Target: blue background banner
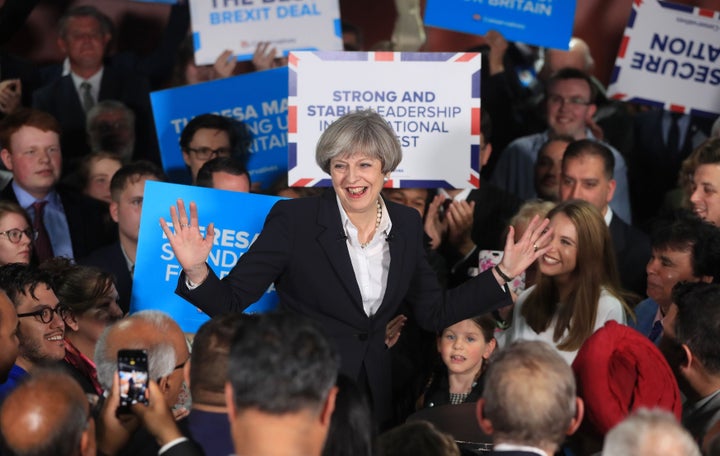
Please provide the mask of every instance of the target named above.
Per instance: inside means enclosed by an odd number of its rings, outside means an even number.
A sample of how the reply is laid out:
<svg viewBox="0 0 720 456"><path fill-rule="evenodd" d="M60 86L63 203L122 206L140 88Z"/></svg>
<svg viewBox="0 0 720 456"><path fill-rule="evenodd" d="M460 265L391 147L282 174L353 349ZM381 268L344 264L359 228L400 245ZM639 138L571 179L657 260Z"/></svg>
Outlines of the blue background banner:
<svg viewBox="0 0 720 456"><path fill-rule="evenodd" d="M159 182L147 181L145 187L130 312L149 309L161 310L170 314L180 325L184 332L193 333L208 319L207 315L174 293L181 269L159 223L161 216L171 224L169 207L176 205L178 198L182 198L188 210L191 201L197 202L200 227L203 233L210 222L214 223L215 235L214 246L207 261L219 277L227 275L242 254L246 252L261 230L268 212L280 198L255 194L234 192ZM277 303L277 295L272 286L260 300L248 308L245 312L263 312L274 308Z"/></svg>
<svg viewBox="0 0 720 456"><path fill-rule="evenodd" d="M490 30L498 30L507 40L559 49L568 49L569 41L572 35L576 1L557 0L427 0L424 21L425 25L479 35L483 35Z"/></svg>
<svg viewBox="0 0 720 456"><path fill-rule="evenodd" d="M187 122L199 114L214 113L234 119L244 124L244 129L248 136L246 142L249 146L247 166L253 183L260 183L260 190L267 189L276 180L287 173L287 113L288 73L287 66L208 82L159 91L150 94L163 167L172 182L190 183L190 174L183 160L179 144L180 135Z"/></svg>

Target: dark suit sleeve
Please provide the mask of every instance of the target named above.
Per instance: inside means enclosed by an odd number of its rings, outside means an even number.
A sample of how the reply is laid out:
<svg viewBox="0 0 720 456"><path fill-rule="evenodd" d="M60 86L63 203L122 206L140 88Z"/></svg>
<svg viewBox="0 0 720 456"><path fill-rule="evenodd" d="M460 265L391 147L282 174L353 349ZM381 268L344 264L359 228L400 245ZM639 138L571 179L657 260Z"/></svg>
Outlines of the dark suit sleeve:
<svg viewBox="0 0 720 456"><path fill-rule="evenodd" d="M196 445L189 440L185 440L180 442L165 450L162 454L162 456L204 456L204 452Z"/></svg>
<svg viewBox="0 0 720 456"><path fill-rule="evenodd" d="M180 274L176 293L201 309L210 316L232 312L241 312L260 298L267 289L283 271L293 250L293 241L291 225L287 212L282 210L282 200L273 207L267 217L261 234L225 279L220 280L211 269L208 277L197 289L189 290L185 284L185 273Z"/></svg>
<svg viewBox="0 0 720 456"><path fill-rule="evenodd" d="M426 259L422 245L422 227L419 218L414 229L419 232L415 245L409 243L408 248L419 252L423 252L421 258L415 264L415 269L405 299L412 307L415 317L424 330L439 332L456 322L482 314L490 312L494 309L512 304L510 295L505 288L500 286L490 270L484 272L453 289L443 291L439 285L434 273Z"/></svg>

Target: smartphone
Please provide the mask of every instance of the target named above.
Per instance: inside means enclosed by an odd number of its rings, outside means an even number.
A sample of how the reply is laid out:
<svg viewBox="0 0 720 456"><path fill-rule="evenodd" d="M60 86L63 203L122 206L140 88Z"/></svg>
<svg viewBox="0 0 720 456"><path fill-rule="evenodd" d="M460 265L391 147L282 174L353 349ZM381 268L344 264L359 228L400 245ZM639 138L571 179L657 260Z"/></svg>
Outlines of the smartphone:
<svg viewBox="0 0 720 456"><path fill-rule="evenodd" d="M146 350L126 349L122 349L118 351L118 368L120 387L120 404L117 410L117 414L130 413L130 405L139 403L148 404L147 394L148 390L148 362Z"/></svg>

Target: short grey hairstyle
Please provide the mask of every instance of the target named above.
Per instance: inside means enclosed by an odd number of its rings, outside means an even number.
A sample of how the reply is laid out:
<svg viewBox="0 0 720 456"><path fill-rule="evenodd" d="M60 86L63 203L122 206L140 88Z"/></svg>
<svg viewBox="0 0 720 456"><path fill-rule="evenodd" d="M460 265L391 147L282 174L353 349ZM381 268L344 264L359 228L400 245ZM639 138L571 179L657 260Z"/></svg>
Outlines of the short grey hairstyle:
<svg viewBox="0 0 720 456"><path fill-rule="evenodd" d="M572 421L576 414L576 384L572 369L553 347L541 341L520 341L512 344L499 352L488 368L483 396L484 400L483 415L492 423L494 431L493 438L496 443L500 442L541 447L559 446L563 441Z"/></svg>
<svg viewBox="0 0 720 456"><path fill-rule="evenodd" d="M134 129L135 123L135 114L133 110L128 107L125 103L117 100L106 99L100 101L89 110L86 117L86 131L90 131L92 129L95 118L100 114L109 111L122 111L126 118L130 129Z"/></svg>
<svg viewBox="0 0 720 456"><path fill-rule="evenodd" d="M145 349L148 353L148 373L151 378L156 380L171 374L175 368L176 354L172 343L164 341L158 343L150 344L141 339L129 339L123 342L122 347L108 347L108 338L113 332L118 330L120 324L128 319L140 319L152 325L157 334L167 334L170 330L170 324L175 321L168 315L161 311L147 310L136 313L105 328L96 345L94 358L99 382L103 389L109 391L112 385L112 381L117 369L117 349L121 348L130 349Z"/></svg>
<svg viewBox="0 0 720 456"><path fill-rule="evenodd" d="M382 166L383 175L396 169L402 158L402 151L398 137L386 120L372 110L360 110L343 116L336 120L323 132L316 146L316 162L323 171L330 174L330 163L333 158L361 154L381 160Z"/></svg>
<svg viewBox="0 0 720 456"><path fill-rule="evenodd" d="M678 456L701 456L700 451L689 432L682 427L671 413L657 409L650 410L641 408L635 413L624 420L608 432L605 438L602 456L626 455L631 456L651 456L663 454Z"/></svg>
<svg viewBox="0 0 720 456"><path fill-rule="evenodd" d="M64 39L67 38L68 28L68 23L71 18L82 17L91 17L97 20L100 26L101 32L105 35L113 35L113 24L111 19L107 15L91 5L79 5L68 10L59 18L58 25L59 36Z"/></svg>

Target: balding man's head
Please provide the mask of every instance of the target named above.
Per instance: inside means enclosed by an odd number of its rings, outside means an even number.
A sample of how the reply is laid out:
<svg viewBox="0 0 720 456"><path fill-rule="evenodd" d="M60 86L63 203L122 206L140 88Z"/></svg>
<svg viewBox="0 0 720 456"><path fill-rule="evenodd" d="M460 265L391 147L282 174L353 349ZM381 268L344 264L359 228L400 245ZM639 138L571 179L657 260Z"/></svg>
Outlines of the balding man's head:
<svg viewBox="0 0 720 456"><path fill-rule="evenodd" d="M189 351L184 334L176 322L167 314L157 311L143 311L131 315L108 327L101 336L96 346L95 359L99 380L104 389L109 390L114 376L117 370L117 352L121 349L144 349L148 351L148 368L150 377L157 380L167 402L171 405L175 403L182 388L183 377L181 369L189 358Z"/></svg>
<svg viewBox="0 0 720 456"><path fill-rule="evenodd" d="M95 433L94 422L90 415L90 408L86 397L82 389L72 377L62 371L55 369L41 369L33 373L33 376L13 390L5 400L0 411L0 429L6 445L16 455L54 454L58 456L95 455Z"/></svg>
<svg viewBox="0 0 720 456"><path fill-rule="evenodd" d="M586 42L577 37L572 37L570 41L568 50L548 49L544 51L543 65L539 75L542 80L546 80L556 72L563 68L574 68L589 74L594 70L594 61L589 47Z"/></svg>

